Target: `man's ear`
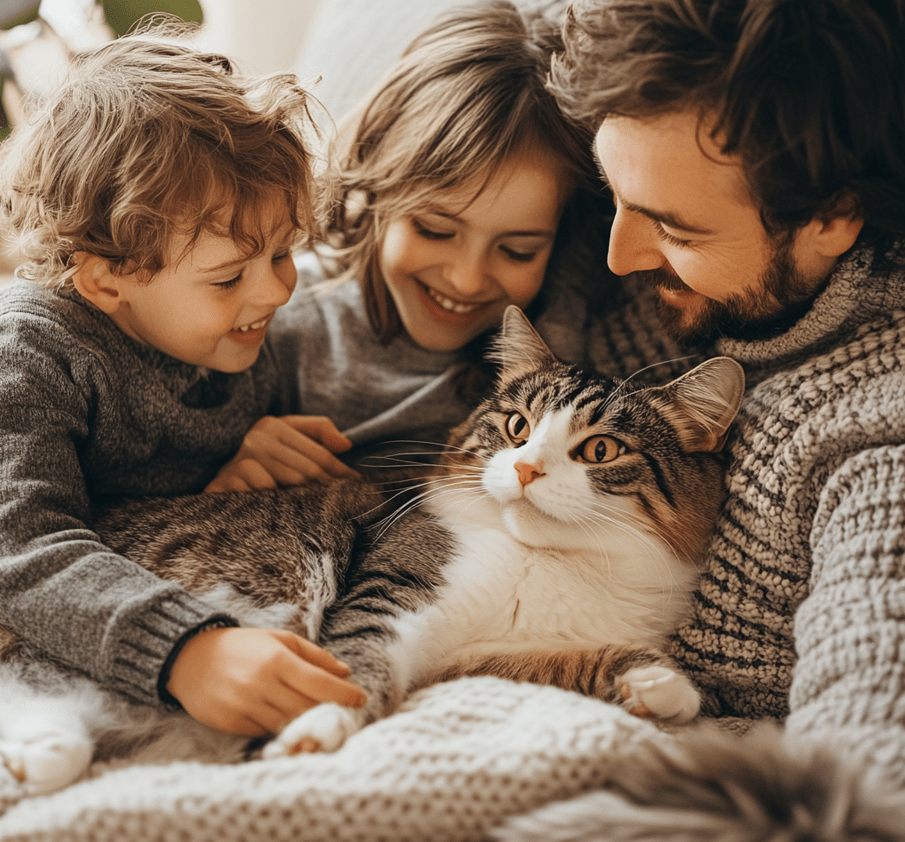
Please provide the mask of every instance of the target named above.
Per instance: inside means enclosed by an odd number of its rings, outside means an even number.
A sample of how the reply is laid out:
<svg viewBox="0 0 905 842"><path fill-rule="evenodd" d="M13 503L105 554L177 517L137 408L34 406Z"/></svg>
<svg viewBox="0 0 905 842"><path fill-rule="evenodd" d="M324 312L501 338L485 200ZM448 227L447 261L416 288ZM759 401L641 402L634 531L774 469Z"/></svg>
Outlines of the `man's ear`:
<svg viewBox="0 0 905 842"><path fill-rule="evenodd" d="M72 276L73 286L83 297L108 315L113 315L123 302L122 291L122 277L111 273L108 262L99 256L80 251L72 256L78 268Z"/></svg>
<svg viewBox="0 0 905 842"><path fill-rule="evenodd" d="M805 228L810 239L812 248L819 254L828 258L838 258L853 246L864 225L864 220L860 213L856 197L850 194L843 194L831 209L824 214L814 218Z"/></svg>

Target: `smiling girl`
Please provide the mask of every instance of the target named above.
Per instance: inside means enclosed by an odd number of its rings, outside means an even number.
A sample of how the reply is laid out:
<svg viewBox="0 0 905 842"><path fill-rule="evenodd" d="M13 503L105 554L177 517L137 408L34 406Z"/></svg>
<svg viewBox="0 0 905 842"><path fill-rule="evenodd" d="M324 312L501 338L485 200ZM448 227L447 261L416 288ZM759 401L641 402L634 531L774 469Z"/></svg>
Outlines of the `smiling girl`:
<svg viewBox="0 0 905 842"><path fill-rule="evenodd" d="M585 196L598 197L600 180L591 154L591 129L567 121L544 86L553 52L561 47L557 26L539 15L525 13L506 1L449 11L416 39L369 97L342 126L336 152L336 197L323 237L330 247L299 259L302 281L292 301L278 315L269 334L276 348L292 362L299 360L296 399L306 415L325 416L359 447L348 457L358 468L362 446L390 439L442 442L448 429L465 416L476 395L463 373L472 372L488 333L497 327L510 303L533 312L564 220ZM252 431L241 451L211 490L301 482L309 475L299 433L288 429L277 419L265 419ZM324 277L335 279L324 292Z"/></svg>

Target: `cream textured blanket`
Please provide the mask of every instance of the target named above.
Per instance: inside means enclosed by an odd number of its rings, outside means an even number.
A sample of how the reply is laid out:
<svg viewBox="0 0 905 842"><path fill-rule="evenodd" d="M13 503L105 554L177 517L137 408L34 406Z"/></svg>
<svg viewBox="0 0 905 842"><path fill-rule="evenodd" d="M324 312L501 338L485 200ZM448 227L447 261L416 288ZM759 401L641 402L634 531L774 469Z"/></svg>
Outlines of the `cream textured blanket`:
<svg viewBox="0 0 905 842"><path fill-rule="evenodd" d="M362 840L478 840L507 817L605 784L623 761L647 741L669 739L663 732L611 705L559 689L488 678L469 678L431 687L412 696L396 714L359 732L337 753L224 766L184 763L99 770L96 777L44 798L25 798L11 777L1 782L0 839L57 842L148 842L182 840L189 842L358 842Z"/></svg>

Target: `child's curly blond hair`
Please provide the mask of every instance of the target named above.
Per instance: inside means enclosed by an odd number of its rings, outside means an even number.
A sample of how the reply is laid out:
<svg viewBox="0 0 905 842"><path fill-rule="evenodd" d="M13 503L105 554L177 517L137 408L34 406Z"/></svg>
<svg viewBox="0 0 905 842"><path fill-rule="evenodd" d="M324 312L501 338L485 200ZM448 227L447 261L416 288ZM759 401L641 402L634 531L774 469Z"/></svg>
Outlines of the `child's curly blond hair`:
<svg viewBox="0 0 905 842"><path fill-rule="evenodd" d="M20 275L48 286L70 285L77 251L105 258L114 274L139 272L139 278L150 279L168 263L174 233L189 236L189 248L204 230L232 237L250 256L263 250L262 211L272 200L283 200L302 241L315 230L311 140L313 133L306 94L292 75L277 75L246 82L236 76L228 58L145 36L128 36L75 59L67 81L37 105L26 122L16 128L0 148L0 229L23 260Z"/></svg>

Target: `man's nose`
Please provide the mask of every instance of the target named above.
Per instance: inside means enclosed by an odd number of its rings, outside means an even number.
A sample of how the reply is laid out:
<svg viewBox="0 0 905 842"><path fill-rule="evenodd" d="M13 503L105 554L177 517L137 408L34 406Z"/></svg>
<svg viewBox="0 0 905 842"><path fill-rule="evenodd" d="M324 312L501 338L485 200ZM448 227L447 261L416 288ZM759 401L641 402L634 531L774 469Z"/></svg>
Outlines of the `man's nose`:
<svg viewBox="0 0 905 842"><path fill-rule="evenodd" d="M666 259L660 248L660 241L654 228L655 223L641 214L617 207L616 213L611 230L607 262L610 269L617 275L625 275L635 271L657 269L664 265Z"/></svg>

